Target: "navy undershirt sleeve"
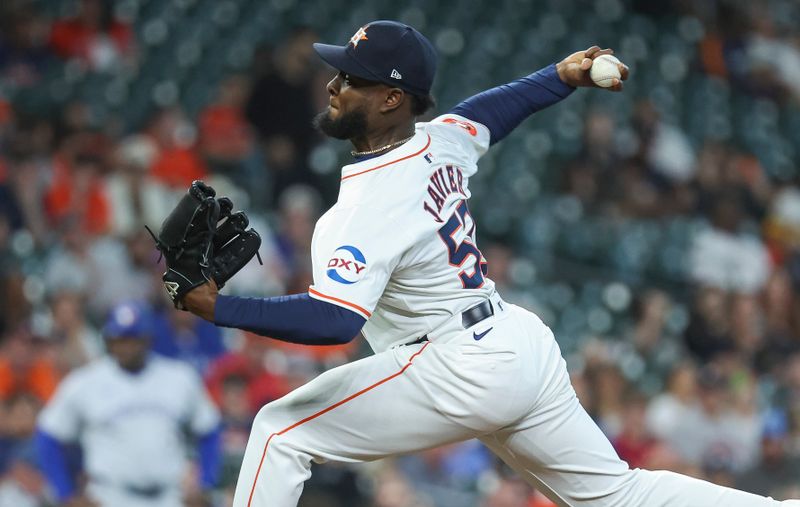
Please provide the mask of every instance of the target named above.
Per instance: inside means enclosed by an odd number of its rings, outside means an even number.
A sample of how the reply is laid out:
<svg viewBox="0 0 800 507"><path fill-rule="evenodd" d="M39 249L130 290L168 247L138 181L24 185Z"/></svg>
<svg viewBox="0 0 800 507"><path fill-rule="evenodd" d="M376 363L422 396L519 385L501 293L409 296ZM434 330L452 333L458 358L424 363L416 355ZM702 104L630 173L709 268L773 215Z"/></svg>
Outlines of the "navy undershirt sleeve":
<svg viewBox="0 0 800 507"><path fill-rule="evenodd" d="M63 444L53 436L38 428L35 434L35 446L38 457L40 468L55 492L56 497L59 502L64 502L75 494L76 490L76 486L70 474L65 451Z"/></svg>
<svg viewBox="0 0 800 507"><path fill-rule="evenodd" d="M560 80L554 63L530 75L503 85L484 91L465 100L451 109L450 113L459 115L485 125L490 131L490 144L494 144L505 137L525 119L532 114L564 99L576 89Z"/></svg>
<svg viewBox="0 0 800 507"><path fill-rule="evenodd" d="M264 336L288 342L310 345L331 345L347 343L358 334L366 321L363 317L354 312L330 303L313 299L306 293L268 298L255 298L218 295L214 312L214 320L217 325L242 329Z"/></svg>
<svg viewBox="0 0 800 507"><path fill-rule="evenodd" d="M202 489L212 489L218 482L222 461L221 428L216 428L198 439L198 452L200 467L200 481Z"/></svg>

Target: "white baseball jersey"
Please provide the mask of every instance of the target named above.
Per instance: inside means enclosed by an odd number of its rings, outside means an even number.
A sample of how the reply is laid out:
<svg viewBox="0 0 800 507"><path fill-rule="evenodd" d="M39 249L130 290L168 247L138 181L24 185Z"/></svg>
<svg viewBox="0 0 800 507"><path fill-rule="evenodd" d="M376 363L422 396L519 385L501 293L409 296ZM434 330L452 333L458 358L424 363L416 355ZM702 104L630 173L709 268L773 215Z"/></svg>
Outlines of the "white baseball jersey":
<svg viewBox="0 0 800 507"><path fill-rule="evenodd" d="M63 442L79 442L83 450L85 469L91 479L113 484L147 487L154 486L173 486L179 484L187 462L182 433L185 429L197 435L206 434L219 425L219 414L207 394L200 378L188 365L171 359L151 355L144 369L135 375L125 371L110 357L105 357L73 372L64 379L53 397L40 415L39 427Z"/></svg>
<svg viewBox="0 0 800 507"><path fill-rule="evenodd" d="M429 123L417 123L415 136L402 146L383 155L343 167L339 197L336 203L317 223L312 240L313 284L309 290L311 296L355 311L368 320L362 331L374 351L379 352L422 336L435 329L450 317L486 300L495 285L486 275L486 262L477 248L474 223L467 207L469 177L477 172L477 160L489 148L490 134L485 126L457 115L449 114L438 117Z"/></svg>

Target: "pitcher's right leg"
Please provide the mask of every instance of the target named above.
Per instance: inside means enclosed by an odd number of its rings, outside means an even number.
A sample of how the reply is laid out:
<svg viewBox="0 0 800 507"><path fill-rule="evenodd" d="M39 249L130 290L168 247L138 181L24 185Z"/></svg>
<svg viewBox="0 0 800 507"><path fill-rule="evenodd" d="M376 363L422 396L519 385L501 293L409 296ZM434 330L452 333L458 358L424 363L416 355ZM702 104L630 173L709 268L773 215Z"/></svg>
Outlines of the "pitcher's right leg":
<svg viewBox="0 0 800 507"><path fill-rule="evenodd" d="M439 366L444 348L428 343L422 345L405 346L338 367L325 373L284 397L265 406L255 419L237 484L233 505L237 507L296 507L305 482L310 476L310 463L331 460L342 462L368 461L403 452L411 452L473 437L477 432L447 417L437 406L427 390L433 381L427 371ZM442 368L442 376L460 380Z"/></svg>

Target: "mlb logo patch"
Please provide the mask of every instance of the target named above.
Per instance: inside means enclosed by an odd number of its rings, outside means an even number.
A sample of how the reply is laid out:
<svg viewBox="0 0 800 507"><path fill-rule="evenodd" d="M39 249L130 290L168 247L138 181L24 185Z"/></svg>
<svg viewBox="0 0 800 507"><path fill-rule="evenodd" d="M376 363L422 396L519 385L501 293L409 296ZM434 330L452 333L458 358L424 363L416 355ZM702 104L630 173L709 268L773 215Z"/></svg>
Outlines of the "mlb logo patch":
<svg viewBox="0 0 800 507"><path fill-rule="evenodd" d="M356 283L364 277L367 266L365 257L359 249L350 245L343 245L336 249L328 263L326 273L329 278L339 283L348 285Z"/></svg>

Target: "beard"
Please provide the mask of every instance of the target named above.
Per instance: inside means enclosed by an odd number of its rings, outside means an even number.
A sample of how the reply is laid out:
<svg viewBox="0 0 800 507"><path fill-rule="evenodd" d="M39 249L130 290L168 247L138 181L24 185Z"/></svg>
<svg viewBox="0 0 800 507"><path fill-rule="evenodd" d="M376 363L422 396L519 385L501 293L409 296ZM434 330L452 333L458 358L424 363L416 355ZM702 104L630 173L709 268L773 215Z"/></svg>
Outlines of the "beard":
<svg viewBox="0 0 800 507"><path fill-rule="evenodd" d="M313 120L313 125L317 130L330 137L343 140L362 138L366 136L367 130L367 119L366 110L362 108L355 109L347 113L341 113L336 120L330 117L331 108L329 107L323 111L316 115Z"/></svg>

